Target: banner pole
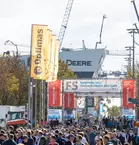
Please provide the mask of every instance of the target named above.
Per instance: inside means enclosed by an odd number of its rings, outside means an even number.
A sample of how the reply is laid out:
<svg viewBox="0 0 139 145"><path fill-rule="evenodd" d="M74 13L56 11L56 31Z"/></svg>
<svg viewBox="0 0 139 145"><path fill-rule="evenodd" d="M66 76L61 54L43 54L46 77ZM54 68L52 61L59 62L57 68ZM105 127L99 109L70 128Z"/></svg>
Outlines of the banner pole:
<svg viewBox="0 0 139 145"><path fill-rule="evenodd" d="M33 117L33 79L31 79L30 84L30 114L31 112L30 117L31 127L32 129Z"/></svg>
<svg viewBox="0 0 139 145"><path fill-rule="evenodd" d="M44 124L42 125L45 125L46 117L45 116L46 108L45 110L46 106L46 83L47 82L43 81L44 88L43 93L44 91L44 95L43 106L44 109L42 110L44 111L43 114Z"/></svg>
<svg viewBox="0 0 139 145"><path fill-rule="evenodd" d="M29 124L31 119L31 111L30 113L31 109L30 111L31 107L31 98L32 94L31 89L32 91L31 77L31 70L32 56L32 40L33 30L33 26L32 24L31 31L31 41L30 54L30 60L28 66L29 66L29 70L28 83L28 103L27 116L27 122L28 120L27 124L27 128L29 128Z"/></svg>
<svg viewBox="0 0 139 145"><path fill-rule="evenodd" d="M40 105L39 103L40 107L39 105L40 109L40 122L41 124L42 116L42 88L41 81L43 80L40 80L40 90L39 88L40 94Z"/></svg>
<svg viewBox="0 0 139 145"><path fill-rule="evenodd" d="M42 104L41 102L42 106L42 119L44 123L44 102L43 103L44 99L44 83L42 79L41 81L42 89L41 93L42 99ZM42 123L43 126L45 124L43 123Z"/></svg>
<svg viewBox="0 0 139 145"><path fill-rule="evenodd" d="M62 120L64 123L64 80L62 80Z"/></svg>
<svg viewBox="0 0 139 145"><path fill-rule="evenodd" d="M30 89L31 84L30 81L30 77L29 75L28 82L28 102L27 115L27 122L28 120L27 124L27 128L29 128L30 116L30 93L31 87Z"/></svg>
<svg viewBox="0 0 139 145"><path fill-rule="evenodd" d="M47 107L47 121L49 121L48 113L49 111L49 84L50 83L46 82L47 86L46 84L46 91L47 97L46 95Z"/></svg>
<svg viewBox="0 0 139 145"><path fill-rule="evenodd" d="M35 104L35 120L34 118L35 122L35 127L36 129L37 121L37 111L38 113L37 108L38 110L37 101L37 80L35 80L35 100L34 98Z"/></svg>

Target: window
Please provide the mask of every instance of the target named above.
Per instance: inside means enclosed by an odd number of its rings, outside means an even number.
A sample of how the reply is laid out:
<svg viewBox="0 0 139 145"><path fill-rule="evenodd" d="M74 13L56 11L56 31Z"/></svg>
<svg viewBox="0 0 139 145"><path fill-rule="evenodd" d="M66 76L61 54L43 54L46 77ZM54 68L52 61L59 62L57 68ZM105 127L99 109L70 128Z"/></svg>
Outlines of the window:
<svg viewBox="0 0 139 145"><path fill-rule="evenodd" d="M20 119L23 118L23 113L21 112L10 112L10 120Z"/></svg>

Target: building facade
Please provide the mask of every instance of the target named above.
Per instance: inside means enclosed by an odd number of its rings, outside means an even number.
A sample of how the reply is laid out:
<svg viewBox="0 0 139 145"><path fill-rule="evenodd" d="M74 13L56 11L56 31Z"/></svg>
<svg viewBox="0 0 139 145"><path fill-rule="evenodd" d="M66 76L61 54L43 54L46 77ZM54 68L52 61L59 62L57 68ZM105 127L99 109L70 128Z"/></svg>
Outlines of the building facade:
<svg viewBox="0 0 139 145"><path fill-rule="evenodd" d="M85 50L69 51L64 51L65 49L63 51L59 53L59 59L63 60L68 66L77 76L79 78L89 78L98 77L98 75L100 71L104 60L106 55L105 53L105 49L89 49ZM23 55L22 58L25 62L25 64L29 65L29 55Z"/></svg>

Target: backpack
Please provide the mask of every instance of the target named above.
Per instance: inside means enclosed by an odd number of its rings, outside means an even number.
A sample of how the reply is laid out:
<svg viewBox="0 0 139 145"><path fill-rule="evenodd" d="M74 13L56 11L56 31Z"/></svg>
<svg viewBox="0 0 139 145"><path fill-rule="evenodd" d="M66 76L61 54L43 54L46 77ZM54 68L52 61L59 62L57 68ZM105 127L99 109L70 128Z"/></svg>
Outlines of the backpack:
<svg viewBox="0 0 139 145"><path fill-rule="evenodd" d="M40 145L46 145L46 138L45 137L41 137L40 141Z"/></svg>

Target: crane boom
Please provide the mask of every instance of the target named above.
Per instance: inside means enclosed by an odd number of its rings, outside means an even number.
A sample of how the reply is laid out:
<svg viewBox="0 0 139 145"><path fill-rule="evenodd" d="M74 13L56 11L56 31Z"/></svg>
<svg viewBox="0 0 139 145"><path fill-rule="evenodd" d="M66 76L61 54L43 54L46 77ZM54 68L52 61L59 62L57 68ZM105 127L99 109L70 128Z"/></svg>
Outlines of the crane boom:
<svg viewBox="0 0 139 145"><path fill-rule="evenodd" d="M101 38L102 38L102 34L104 23L105 18L106 20L106 16L104 14L103 17L101 26L100 35L99 34L100 39L98 43L97 41L96 43L95 49L97 49L97 45L102 43Z"/></svg>
<svg viewBox="0 0 139 145"><path fill-rule="evenodd" d="M102 21L101 29L100 34L100 45L102 42L101 40L103 28L104 24L104 20L106 17L104 14Z"/></svg>
<svg viewBox="0 0 139 145"><path fill-rule="evenodd" d="M139 23L139 16L138 11L136 5L135 0L130 1L132 2L135 10L138 21Z"/></svg>
<svg viewBox="0 0 139 145"><path fill-rule="evenodd" d="M58 38L60 41L60 51L61 49L62 44L64 37L65 33L68 23L69 19L73 4L74 0L68 0L68 1L64 15L64 16L60 30L58 37Z"/></svg>

